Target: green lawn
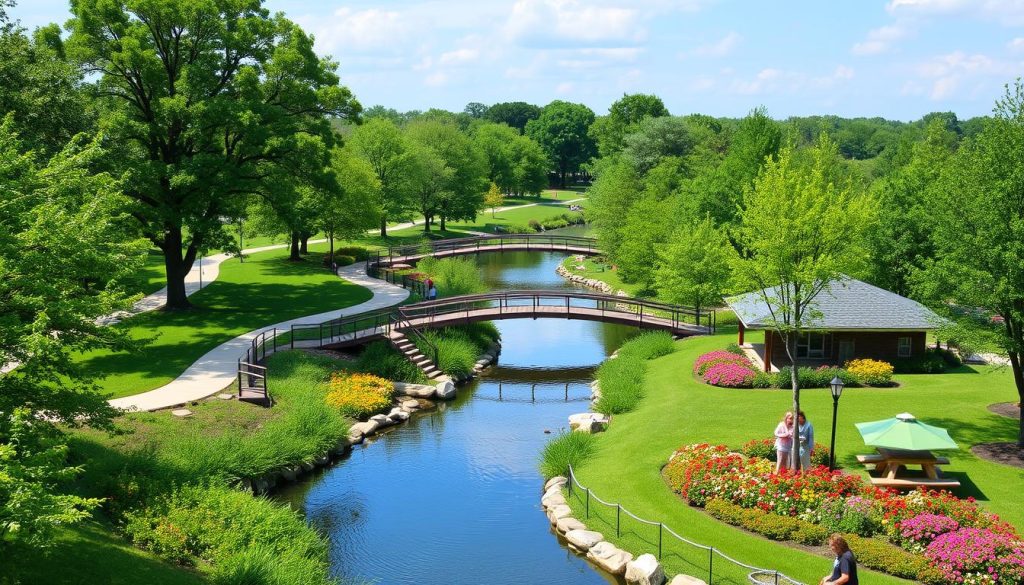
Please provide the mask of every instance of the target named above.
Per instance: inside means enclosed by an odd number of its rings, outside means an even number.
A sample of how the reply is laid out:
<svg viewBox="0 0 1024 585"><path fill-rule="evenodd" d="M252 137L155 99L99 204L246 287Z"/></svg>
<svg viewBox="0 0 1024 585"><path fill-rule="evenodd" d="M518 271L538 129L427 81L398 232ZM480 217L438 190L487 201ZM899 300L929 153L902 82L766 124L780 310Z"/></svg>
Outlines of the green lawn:
<svg viewBox="0 0 1024 585"><path fill-rule="evenodd" d="M249 256L243 264L233 258L221 264L218 280L189 298L196 308L188 311L175 312L155 311L138 315L118 325L129 330L134 339L153 339L137 353L97 350L78 356L77 360L89 374L102 378L99 382L102 390L118 397L150 390L169 382L209 350L236 336L280 321L346 307L368 300L372 295L367 289L335 278L319 265L319 254L311 254L307 261L295 263L287 261L287 250L275 250ZM326 250L326 243L310 246L311 251L322 252Z"/></svg>
<svg viewBox="0 0 1024 585"><path fill-rule="evenodd" d="M490 210L480 213L475 222L450 222L447 227L456 230L468 230L494 233L499 226L520 225L525 225L532 219L541 221L570 212L567 206L556 204L542 203L534 206L510 209L503 211L498 211L493 218Z"/></svg>
<svg viewBox="0 0 1024 585"><path fill-rule="evenodd" d="M586 187L572 187L564 189L544 189L539 196L535 196L505 197L503 205L506 206L530 204L531 203L554 203L563 202L583 197L585 197Z"/></svg>
<svg viewBox="0 0 1024 585"><path fill-rule="evenodd" d="M642 517L660 521L689 539L715 547L745 563L778 569L802 581L814 583L831 567L829 561L723 524L698 509L689 507L669 489L659 473L671 453L681 445L699 442L722 443L737 447L750 439L770 437L778 420L791 404L788 390L730 390L701 384L691 373L694 359L703 352L722 348L736 337L734 332L679 341L677 353L649 362L645 397L636 411L617 416L599 443L598 454L577 471L581 481L603 499L618 503ZM978 460L968 449L977 442L1014 440L1017 422L987 412L989 403L1017 400L1009 371L966 367L946 374L897 376L899 388L848 388L840 401L836 451L839 464L860 474L854 455L868 452L852 423L887 418L906 410L929 422L947 428L962 448L950 454L948 472L965 486L960 495L976 497L982 505L1024 530L1024 508L1019 501L1024 470ZM803 391L802 405L815 427L818 442L829 443L832 401L827 389ZM707 576L707 552L676 544L664 561L670 571ZM624 537L625 547L634 552L656 550L658 528L631 523ZM614 540L614 508L606 510L588 524ZM896 583L900 580L882 575L871 575L871 583ZM739 583L742 574L735 571L725 580ZM595 503L591 512L601 511Z"/></svg>
<svg viewBox="0 0 1024 585"><path fill-rule="evenodd" d="M0 583L8 585L52 584L69 585L134 585L142 583L149 585L195 585L205 582L198 573L164 562L154 555L136 548L114 535L108 526L93 521L82 525L60 528L52 547L18 551L17 560L7 559L0 563Z"/></svg>

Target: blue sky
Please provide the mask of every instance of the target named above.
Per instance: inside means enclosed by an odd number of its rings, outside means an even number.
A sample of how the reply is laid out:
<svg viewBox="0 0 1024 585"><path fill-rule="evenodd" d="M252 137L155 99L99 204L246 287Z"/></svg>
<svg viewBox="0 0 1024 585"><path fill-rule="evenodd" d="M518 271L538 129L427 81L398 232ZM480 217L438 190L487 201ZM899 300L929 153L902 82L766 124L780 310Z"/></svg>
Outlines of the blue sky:
<svg viewBox="0 0 1024 585"><path fill-rule="evenodd" d="M963 118L989 113L1004 84L1024 74L1024 0L839 0L795 1L745 0L395 0L391 1L267 0L269 9L283 11L316 37L318 50L339 61L341 77L364 105L381 104L401 110L437 107L460 111L467 102L526 101L542 105L556 98L585 103L600 114L623 93L656 93L674 115L698 112L719 116L740 116L761 104L775 117L818 114L915 119L928 112L951 110ZM11 14L29 28L68 17L66 0L22 0Z"/></svg>

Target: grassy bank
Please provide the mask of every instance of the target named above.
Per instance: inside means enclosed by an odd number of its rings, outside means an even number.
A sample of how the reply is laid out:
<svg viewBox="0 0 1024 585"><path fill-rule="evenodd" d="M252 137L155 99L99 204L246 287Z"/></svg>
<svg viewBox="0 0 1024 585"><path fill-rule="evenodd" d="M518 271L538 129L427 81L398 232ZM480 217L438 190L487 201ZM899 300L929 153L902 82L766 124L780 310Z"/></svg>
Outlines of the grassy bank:
<svg viewBox="0 0 1024 585"><path fill-rule="evenodd" d="M241 334L285 320L346 307L368 300L372 295L367 289L336 278L322 268L316 256L305 262L288 262L286 250L275 250L250 256L241 264L236 258L222 263L218 280L189 298L195 307L187 311L155 311L138 315L115 326L127 329L134 340L153 340L137 352L93 351L79 356L77 360L87 374L100 378L100 389L117 397L134 394L158 387L172 380L209 350ZM323 249L323 245L310 248Z"/></svg>
<svg viewBox="0 0 1024 585"><path fill-rule="evenodd" d="M275 407L268 409L232 400L207 399L189 407L193 414L183 420L164 412L126 414L118 419L119 432L114 435L92 430L72 430L71 443L73 460L84 465L86 471L77 483L80 493L105 498L104 514L124 537L169 562L188 567L199 573L164 568L151 570L162 575L149 583L192 583L201 575L217 583L271 583L279 585L328 583L327 542L293 511L234 487L283 467L311 461L333 450L348 431L348 420L324 402L331 371L356 368L359 363L296 352L284 352L270 357ZM67 532L67 542L84 541L87 548L120 550L117 558L126 565L153 565L155 558L126 547L101 526ZM25 574L46 574L45 557L25 564ZM40 582L71 583L107 581L80 581L75 573Z"/></svg>
<svg viewBox="0 0 1024 585"><path fill-rule="evenodd" d="M733 528L682 502L666 485L660 473L670 454L681 445L701 442L724 443L737 448L750 439L768 437L791 400L786 390L731 390L703 385L690 373L697 355L724 347L736 334L731 332L707 337L691 338L677 343L679 351L649 362L644 385L645 396L634 411L616 416L608 431L601 436L594 455L576 470L581 481L603 499L618 503L642 517L662 522L687 538L715 547L745 563L776 568L802 581L815 582L830 567L827 559L778 544ZM1024 471L980 460L969 452L970 444L1013 439L1017 422L987 412L986 404L1015 399L1009 371L966 367L946 374L897 376L898 388L850 388L840 402L837 441L837 461L851 472L864 473L856 464L855 454L868 452L852 423L890 417L905 410L929 422L947 428L962 448L950 454L949 474L965 484L961 496L972 496L1019 528L1024 526L1024 511L1017 503L1017 490L1024 478ZM591 526L635 552L654 550L657 544L657 527L627 524L621 537L615 538L615 509L593 505ZM827 390L810 390L803 392L803 407L817 428L818 441L828 441L832 400ZM664 561L671 572L706 573L707 552L675 544ZM901 581L884 575L871 575L871 583L895 583ZM582 515L586 504L577 501L573 504Z"/></svg>

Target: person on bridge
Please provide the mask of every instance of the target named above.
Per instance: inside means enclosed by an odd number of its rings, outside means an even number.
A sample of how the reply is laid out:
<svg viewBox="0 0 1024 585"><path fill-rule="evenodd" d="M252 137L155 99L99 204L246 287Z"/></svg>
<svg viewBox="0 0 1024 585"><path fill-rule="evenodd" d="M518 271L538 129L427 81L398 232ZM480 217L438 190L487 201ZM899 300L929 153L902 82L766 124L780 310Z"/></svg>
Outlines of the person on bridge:
<svg viewBox="0 0 1024 585"><path fill-rule="evenodd" d="M437 296L437 290L431 281L429 287L427 290L427 300L436 300Z"/></svg>

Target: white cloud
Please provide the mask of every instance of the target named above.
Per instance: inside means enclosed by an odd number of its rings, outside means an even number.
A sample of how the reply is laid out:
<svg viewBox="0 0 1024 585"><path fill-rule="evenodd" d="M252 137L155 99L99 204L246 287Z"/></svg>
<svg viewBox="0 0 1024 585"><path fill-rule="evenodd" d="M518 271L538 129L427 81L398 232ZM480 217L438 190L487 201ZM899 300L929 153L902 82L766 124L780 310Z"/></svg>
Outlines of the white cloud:
<svg viewBox="0 0 1024 585"><path fill-rule="evenodd" d="M927 93L932 100L940 100L950 98L962 87L969 86L976 90L982 82L995 81L1001 82L1019 73L1022 63L999 60L983 54L967 54L961 51L947 54L935 57L918 65L917 70L918 76L925 79L930 87Z"/></svg>
<svg viewBox="0 0 1024 585"><path fill-rule="evenodd" d="M556 47L561 46L629 46L645 38L646 32L640 23L640 15L636 9L607 5L596 5L575 0L517 0L513 6L505 27L506 36L513 42L526 46Z"/></svg>
<svg viewBox="0 0 1024 585"><path fill-rule="evenodd" d="M964 16L996 21L1002 24L1012 26L1024 24L1024 0L890 0L887 9L892 14L912 16Z"/></svg>
<svg viewBox="0 0 1024 585"><path fill-rule="evenodd" d="M693 55L707 57L724 57L732 53L742 38L739 34L734 31L729 33L717 41L712 43L696 47L692 52Z"/></svg>
<svg viewBox="0 0 1024 585"><path fill-rule="evenodd" d="M443 71L435 71L424 78L424 84L431 87L439 87L444 85L449 81L449 76Z"/></svg>
<svg viewBox="0 0 1024 585"><path fill-rule="evenodd" d="M399 11L375 9L355 10L346 7L338 9L327 21L316 21L303 24L313 31L316 37L318 49L333 53L341 47L347 50L366 51L394 47L395 39L407 36L411 26Z"/></svg>
<svg viewBox="0 0 1024 585"><path fill-rule="evenodd" d="M1024 52L1024 37L1018 37L1013 39L1006 44L1007 49L1015 53L1019 53Z"/></svg>
<svg viewBox="0 0 1024 585"><path fill-rule="evenodd" d="M561 82L555 87L555 92L560 95L564 95L568 94L572 92L574 88L574 84L571 82Z"/></svg>
<svg viewBox="0 0 1024 585"><path fill-rule="evenodd" d="M442 53L438 59L438 65L445 66L464 65L476 61L480 56L480 50L473 48L467 48L463 47L449 52Z"/></svg>
<svg viewBox="0 0 1024 585"><path fill-rule="evenodd" d="M759 71L751 80L733 79L730 89L735 93L746 95L777 93L795 93L810 90L826 90L831 89L853 78L855 74L853 69L844 65L839 65L831 73L826 75L812 76L801 72L772 68L766 68Z"/></svg>
<svg viewBox="0 0 1024 585"><path fill-rule="evenodd" d="M864 41L859 42L853 45L851 52L856 55L874 55L883 53L889 50L894 42L899 40L907 36L907 30L903 27L899 25L891 25L877 28L869 31Z"/></svg>

